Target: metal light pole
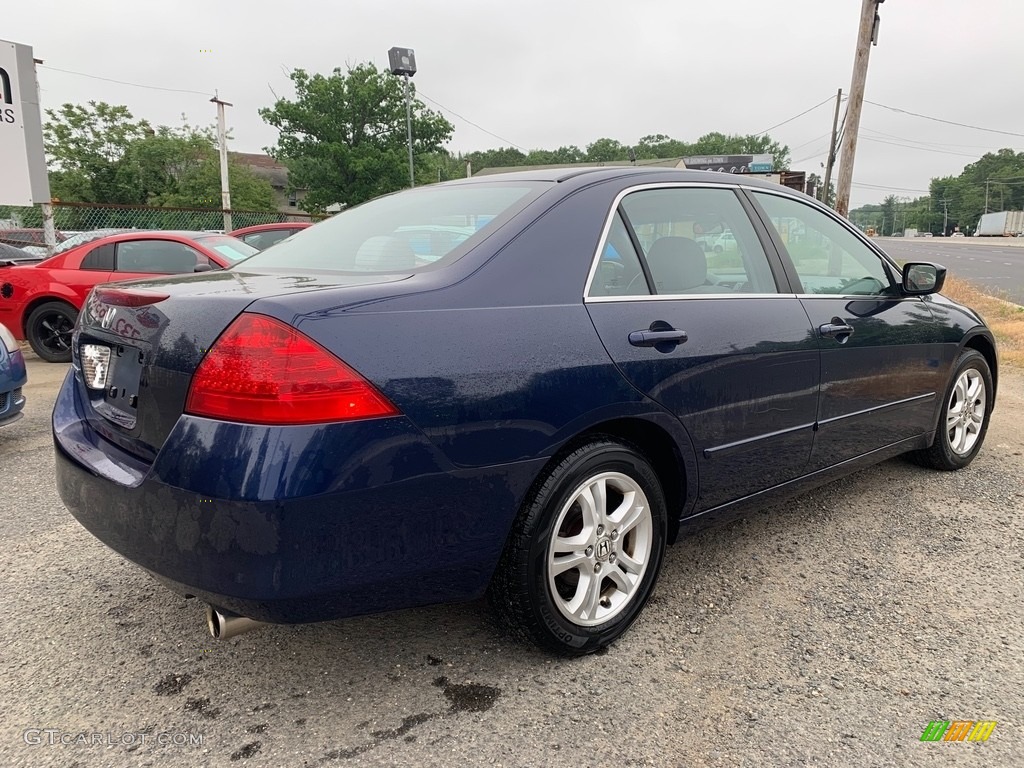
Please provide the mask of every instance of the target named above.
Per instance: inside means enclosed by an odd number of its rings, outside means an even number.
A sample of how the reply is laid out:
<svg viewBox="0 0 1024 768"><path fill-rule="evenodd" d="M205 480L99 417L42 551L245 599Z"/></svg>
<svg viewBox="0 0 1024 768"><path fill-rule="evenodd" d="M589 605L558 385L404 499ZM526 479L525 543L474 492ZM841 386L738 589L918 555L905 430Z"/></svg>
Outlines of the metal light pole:
<svg viewBox="0 0 1024 768"><path fill-rule="evenodd" d="M405 87L406 113L407 131L407 139L410 177L410 186L415 187L412 130L412 117L410 87L410 79L408 74L404 76Z"/></svg>
<svg viewBox="0 0 1024 768"><path fill-rule="evenodd" d="M220 166L223 224L225 233L232 231L231 205L229 181L228 156L226 138L225 107L234 105L221 100L216 95L210 102L217 104L218 118L218 139L220 151Z"/></svg>
<svg viewBox="0 0 1024 768"><path fill-rule="evenodd" d="M410 78L417 72L414 51L407 48L394 47L389 50L389 58L390 72L397 76L404 76L404 80L406 107L407 136L410 178L410 186L415 187L412 127L412 114Z"/></svg>

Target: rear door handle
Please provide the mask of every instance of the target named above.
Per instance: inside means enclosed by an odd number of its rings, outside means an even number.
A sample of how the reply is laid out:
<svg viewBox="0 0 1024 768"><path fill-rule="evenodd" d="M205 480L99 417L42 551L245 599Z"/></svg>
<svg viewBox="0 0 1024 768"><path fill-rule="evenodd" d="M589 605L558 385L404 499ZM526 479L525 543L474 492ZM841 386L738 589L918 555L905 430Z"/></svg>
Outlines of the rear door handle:
<svg viewBox="0 0 1024 768"><path fill-rule="evenodd" d="M674 345L685 343L688 339L687 333L680 330L671 329L667 330L644 330L631 332L628 336L628 340L631 345L639 347L652 347L663 344Z"/></svg>

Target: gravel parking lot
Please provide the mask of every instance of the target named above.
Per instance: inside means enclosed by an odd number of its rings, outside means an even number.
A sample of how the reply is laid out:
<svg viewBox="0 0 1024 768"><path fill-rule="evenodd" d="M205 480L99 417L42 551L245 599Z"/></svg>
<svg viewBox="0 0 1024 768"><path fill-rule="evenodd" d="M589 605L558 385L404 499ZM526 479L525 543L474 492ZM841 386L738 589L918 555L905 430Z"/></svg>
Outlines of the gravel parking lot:
<svg viewBox="0 0 1024 768"><path fill-rule="evenodd" d="M640 620L609 652L575 661L556 659L506 640L484 603L436 607L319 625L269 628L219 643L206 634L201 604L179 599L95 540L65 512L54 490L48 416L64 367L30 359L27 417L0 433L3 550L0 583L7 608L2 628L0 766L309 766L390 765L413 766L1024 766L1024 430L1024 374L1004 371L986 447L969 470L938 475L897 459L798 499L686 539L670 549L659 588ZM997 720L987 743L929 743L918 740L930 720Z"/></svg>

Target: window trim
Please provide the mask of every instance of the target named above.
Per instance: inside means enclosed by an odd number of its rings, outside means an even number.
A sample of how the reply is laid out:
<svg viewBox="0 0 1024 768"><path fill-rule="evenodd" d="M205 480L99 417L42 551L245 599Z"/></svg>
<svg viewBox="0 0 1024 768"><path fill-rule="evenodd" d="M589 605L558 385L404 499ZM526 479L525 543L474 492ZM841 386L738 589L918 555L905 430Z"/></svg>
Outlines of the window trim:
<svg viewBox="0 0 1024 768"><path fill-rule="evenodd" d="M798 295L792 292L792 281L776 248L766 248L761 230L765 226L758 210L757 217L745 204L744 185L736 183L675 182L659 182L634 185L618 191L607 214L583 289L583 303L609 303L633 301L723 300L779 298L794 298ZM720 190L732 190L755 232L765 255L779 291L775 293L695 294L657 294L626 296L589 296L615 215L619 211L623 199L629 194L651 190L679 189L690 188ZM645 275L649 274L645 256L642 252L638 253ZM780 285L778 269L783 269L783 275L787 278L788 286ZM635 236L629 218L624 217L630 231L631 241Z"/></svg>
<svg viewBox="0 0 1024 768"><path fill-rule="evenodd" d="M832 209L822 205L811 198L804 199L797 195L780 190L749 186L742 186L743 196L748 198L762 225L766 230L773 243L780 261L788 276L792 285L799 286L801 290L795 294L797 298L834 298L851 300L860 299L885 298L892 301L923 298L919 296L908 296L901 291L903 271L891 257L872 242L868 238ZM897 292L897 295L877 294L834 294L802 293L803 282L796 270L793 260L775 227L771 223L767 212L759 203L754 193L761 193L787 199L823 214L853 235L857 241L864 245L882 261L883 266L890 270L890 280L894 277L893 284Z"/></svg>

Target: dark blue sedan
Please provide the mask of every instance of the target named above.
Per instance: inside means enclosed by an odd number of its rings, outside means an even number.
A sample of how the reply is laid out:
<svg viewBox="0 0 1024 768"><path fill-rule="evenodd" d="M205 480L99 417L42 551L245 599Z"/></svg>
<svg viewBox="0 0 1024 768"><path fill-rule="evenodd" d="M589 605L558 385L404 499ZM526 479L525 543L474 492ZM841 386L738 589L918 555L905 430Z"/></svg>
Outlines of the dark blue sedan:
<svg viewBox="0 0 1024 768"><path fill-rule="evenodd" d="M397 193L345 211L225 271L96 287L86 302L73 338L73 364L53 412L59 493L69 510L91 533L177 591L204 600L214 636L226 637L263 622L310 622L489 595L509 629L559 653L584 655L615 641L637 617L657 581L666 544L699 524L794 493L905 452L930 467L952 471L968 465L981 449L996 393L996 351L992 335L978 314L940 295L946 269L926 262L899 266L834 212L784 187L734 175L630 167L557 170L470 179ZM696 238L727 244L707 251Z"/></svg>
<svg viewBox="0 0 1024 768"><path fill-rule="evenodd" d="M27 382L26 364L19 344L6 326L0 323L0 427L11 424L22 418L26 400L23 394L23 388Z"/></svg>

